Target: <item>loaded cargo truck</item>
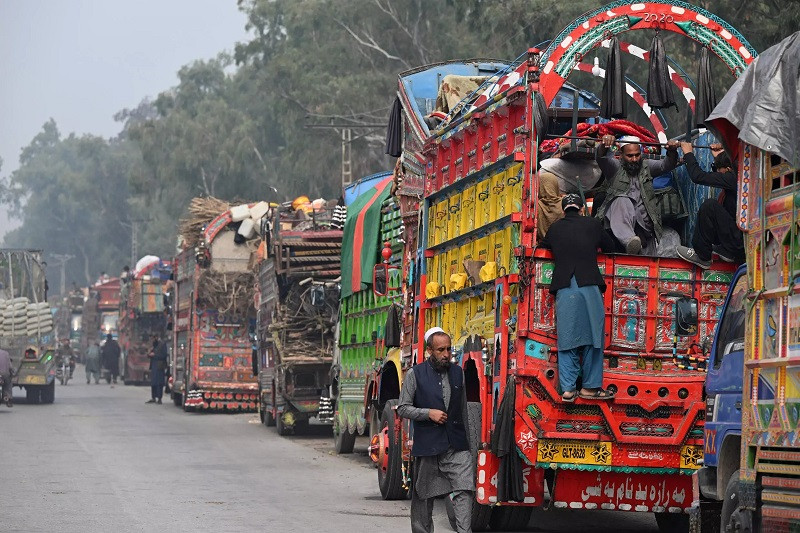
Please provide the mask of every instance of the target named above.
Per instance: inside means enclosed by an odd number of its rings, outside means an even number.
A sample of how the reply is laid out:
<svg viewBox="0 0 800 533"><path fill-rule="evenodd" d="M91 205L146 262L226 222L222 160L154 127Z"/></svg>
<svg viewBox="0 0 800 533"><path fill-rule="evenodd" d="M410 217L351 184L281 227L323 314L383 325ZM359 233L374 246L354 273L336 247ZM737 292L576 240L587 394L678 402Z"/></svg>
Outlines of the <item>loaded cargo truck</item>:
<svg viewBox="0 0 800 533"><path fill-rule="evenodd" d="M152 351L152 337L156 336L165 341L167 319L164 301L164 285L169 278L171 267L161 268L156 264L145 271L135 273L130 280L121 284L118 328L122 362L120 369L124 384L146 384L150 382L150 360L147 354Z"/></svg>
<svg viewBox="0 0 800 533"><path fill-rule="evenodd" d="M604 388L617 394L612 401L562 401L558 380L554 299L548 292L553 268L551 253L538 247L539 162L548 156L547 137L565 134L557 125L559 100L572 97L572 131L642 131L643 125L598 120L598 109L564 82L575 71L586 70L583 55L611 37L637 30L671 31L688 37L722 59L734 75L740 74L756 53L735 29L715 15L683 3L618 2L582 15L552 40L546 50L531 49L523 60L475 91L436 126L415 159L423 161L425 187L416 246L404 251L402 292L414 292L414 303L405 306L404 315L413 314L414 332L403 339L412 362L424 361L423 331L433 326L441 327L452 336L455 359L464 369L477 474L473 529L524 528L534 507L545 506L545 492L554 508L618 510L653 513L663 531L687 530L693 475L702 458L705 406L703 395L706 359L688 350L713 334L735 266L720 261L703 270L678 258L619 254L598 255L598 265L608 287L604 294L605 319ZM386 417L369 450L393 485L385 494L402 497L409 485L411 435L387 401ZM676 337L674 308L693 297L697 302L698 326L684 336ZM490 444L499 424L513 428L514 452L501 458ZM643 108L656 142L667 142L666 127L658 113L649 113L645 100L634 90L634 100ZM591 150L567 141L557 151L569 160L591 162ZM512 501L501 496L502 486L521 481L525 490ZM506 411L508 419L499 420L499 406L512 393L515 408ZM646 71L648 57L629 46L622 46ZM692 91L680 90L684 105L695 106ZM522 478L508 479L509 460ZM697 212L687 211L687 225L692 228ZM587 186L582 192L591 201L597 191ZM386 275L392 270L379 265L375 275ZM658 149L647 156L662 157Z"/></svg>
<svg viewBox="0 0 800 533"><path fill-rule="evenodd" d="M173 319L172 351L170 359L172 397L174 404L188 411L256 411L258 384L252 369L252 353L255 322L254 290L256 281L253 271L255 247L254 221L251 216L249 203L232 207L217 200L196 198L192 203L188 220L183 222L181 233L184 245L173 262L175 287L172 305Z"/></svg>
<svg viewBox="0 0 800 533"><path fill-rule="evenodd" d="M339 323L338 340L335 351L330 396L334 401L333 437L336 453L352 453L356 436L369 430L376 431L379 425L377 405L386 403L376 396L380 380L384 380L383 389L399 393L401 361L399 355L399 328L395 329L395 340L386 340L385 328L389 314L399 316L399 308L391 309L395 304L390 297L376 295L372 287L372 267L378 260L384 242L394 242L397 259L401 256L402 248L401 237L403 229L399 206L390 192L392 179L391 173L385 172L363 178L345 190L345 200L348 205L347 218L344 226L342 275L344 280L339 309ZM391 283L400 287L399 271L395 268ZM385 368L384 372L376 373L377 368ZM362 263L367 266L366 271L360 267ZM392 349L387 352L387 343ZM393 266L400 265L396 260Z"/></svg>
<svg viewBox="0 0 800 533"><path fill-rule="evenodd" d="M718 133L733 161L738 161L738 226L744 233L747 266L741 268L729 295L711 352L706 391L706 422L703 466L695 476L691 531L710 533L725 531L751 532L800 531L800 447L798 437L798 413L800 409L800 267L800 138L800 113L796 105L800 98L800 88L786 79L795 79L800 53L800 32L760 54L718 104L708 121L709 128Z"/></svg>
<svg viewBox="0 0 800 533"><path fill-rule="evenodd" d="M53 403L55 398L56 344L52 310L45 300L45 271L42 265L42 254L41 250L0 249L0 318L0 348L10 353L12 372L12 387L25 388L27 403Z"/></svg>
<svg viewBox="0 0 800 533"><path fill-rule="evenodd" d="M335 215L337 207L303 208L296 204L296 209L289 205L271 206L262 233L261 257L258 266L259 306L257 324L257 353L254 371L258 373L259 402L261 419L266 426L276 426L279 434L285 435L305 427L313 417L326 425L332 422L331 400L328 393L339 303L340 258L342 239L341 224Z"/></svg>

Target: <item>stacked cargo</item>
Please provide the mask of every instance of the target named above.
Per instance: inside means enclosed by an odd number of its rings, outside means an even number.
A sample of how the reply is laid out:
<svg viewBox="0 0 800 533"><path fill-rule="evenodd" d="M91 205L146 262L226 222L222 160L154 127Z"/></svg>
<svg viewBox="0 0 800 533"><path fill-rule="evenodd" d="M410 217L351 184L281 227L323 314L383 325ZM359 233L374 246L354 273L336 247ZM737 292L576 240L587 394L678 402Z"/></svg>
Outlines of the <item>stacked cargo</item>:
<svg viewBox="0 0 800 533"><path fill-rule="evenodd" d="M31 303L27 297L20 297L7 300L0 300L0 335L7 337L18 337L23 336L34 337L50 332L53 328L53 322L52 313L47 302Z"/></svg>

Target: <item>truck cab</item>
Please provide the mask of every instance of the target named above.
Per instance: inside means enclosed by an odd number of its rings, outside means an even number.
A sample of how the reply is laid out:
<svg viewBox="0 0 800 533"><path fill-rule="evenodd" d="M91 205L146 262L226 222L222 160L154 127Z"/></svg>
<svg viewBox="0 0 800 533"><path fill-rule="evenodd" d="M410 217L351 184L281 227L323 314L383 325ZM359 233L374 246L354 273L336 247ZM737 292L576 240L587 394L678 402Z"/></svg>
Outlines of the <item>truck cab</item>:
<svg viewBox="0 0 800 533"><path fill-rule="evenodd" d="M744 356L745 323L748 288L746 264L738 268L730 285L709 355L707 376L705 385L706 403L703 467L698 471L699 489L704 499L713 502L718 502L723 499L727 485L732 476L738 475L741 447L741 426Z"/></svg>

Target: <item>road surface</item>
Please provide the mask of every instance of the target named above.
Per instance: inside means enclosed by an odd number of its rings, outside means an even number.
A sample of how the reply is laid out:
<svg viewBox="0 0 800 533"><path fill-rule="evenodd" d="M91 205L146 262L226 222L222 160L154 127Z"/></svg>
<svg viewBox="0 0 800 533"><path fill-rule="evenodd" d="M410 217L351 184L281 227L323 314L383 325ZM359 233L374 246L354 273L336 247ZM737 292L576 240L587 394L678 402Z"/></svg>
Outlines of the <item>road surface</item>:
<svg viewBox="0 0 800 533"><path fill-rule="evenodd" d="M261 425L256 414L220 414L184 413L167 399L163 405L146 405L150 388L85 384L82 366L67 386L56 385L56 402L51 405L25 405L23 390L15 389L16 405L11 409L0 405L0 446L1 451L0 531L39 532L213 531L218 532L325 532L410 531L409 501L382 501L377 488L376 473L366 455L367 439L360 438L353 456L334 456L329 427L311 426L306 434L280 438L273 429ZM603 512L548 511L535 514L528 531L552 532L635 533L658 531L651 515ZM450 531L442 505L436 505L435 531Z"/></svg>

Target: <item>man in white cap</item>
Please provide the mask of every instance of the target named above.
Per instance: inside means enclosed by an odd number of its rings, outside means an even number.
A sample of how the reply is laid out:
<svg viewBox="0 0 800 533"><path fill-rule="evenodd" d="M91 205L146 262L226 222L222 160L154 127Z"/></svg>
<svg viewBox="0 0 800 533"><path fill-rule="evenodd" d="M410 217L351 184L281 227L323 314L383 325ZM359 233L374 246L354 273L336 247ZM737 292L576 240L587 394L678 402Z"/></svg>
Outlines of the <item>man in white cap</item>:
<svg viewBox="0 0 800 533"><path fill-rule="evenodd" d="M474 461L470 452L467 403L463 371L459 365L451 365L451 337L438 326L428 330L424 337L428 358L408 371L403 381L397 412L399 416L413 421L413 444L411 453L413 457L414 481L412 488L411 523L413 533L428 533L433 531L432 515L434 499L439 496L452 493L452 499L456 520L456 531L460 533L471 532L471 519L475 485Z"/></svg>
<svg viewBox="0 0 800 533"><path fill-rule="evenodd" d="M643 164L640 139L634 136L624 136L618 140L620 157L618 162L608 150L615 141L614 135L604 135L594 157L609 182L605 201L599 209L596 216L604 221L604 226L609 229L629 254L641 254L644 247L645 253L651 254L655 252L656 241L661 237L662 229L660 212L656 204L653 179L676 168L678 164L677 141L672 140L667 143L667 154L664 160L647 160L647 165Z"/></svg>

